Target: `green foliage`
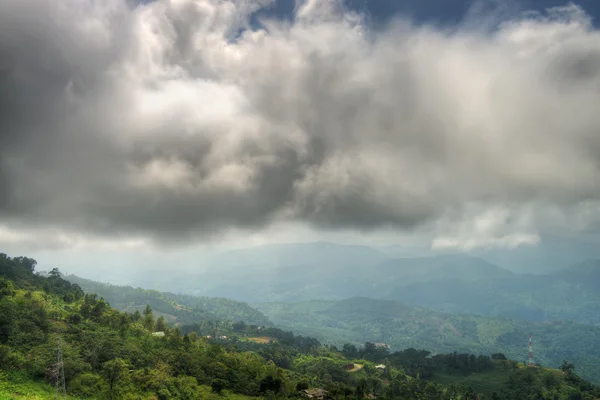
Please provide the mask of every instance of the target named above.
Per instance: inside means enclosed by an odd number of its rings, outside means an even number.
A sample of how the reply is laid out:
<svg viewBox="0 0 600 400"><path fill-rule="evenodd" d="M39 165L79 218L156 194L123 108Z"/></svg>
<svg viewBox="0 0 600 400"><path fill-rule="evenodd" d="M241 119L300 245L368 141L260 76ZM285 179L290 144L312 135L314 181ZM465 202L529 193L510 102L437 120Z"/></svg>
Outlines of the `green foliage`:
<svg viewBox="0 0 600 400"><path fill-rule="evenodd" d="M587 379L600 384L600 366L597 361L600 357L600 348L596 344L600 338L600 326L580 324L566 321L530 323L516 321L508 318L467 315L455 315L437 312L392 301L377 300L366 298L353 298L339 301L313 301L297 303L271 303L258 305L259 309L267 315L280 327L317 338L322 341L343 347L342 352L350 358L357 357L356 345L366 342L383 342L395 349L417 348L428 349L434 353L447 353L451 352L493 354L497 357L520 359L527 356L526 349L529 333L533 334L537 362L557 368L561 365L567 348L569 359L577 365L579 374Z"/></svg>
<svg viewBox="0 0 600 400"><path fill-rule="evenodd" d="M64 278L82 287L86 293L96 293L101 296L114 307L122 311L130 312L141 311L148 305L168 323L178 322L182 324L191 324L203 320L236 322L242 321L246 323L261 326L273 325L262 313L245 303L223 298L190 296L170 293L163 293L153 290L105 284L81 278L74 275L69 275Z"/></svg>
<svg viewBox="0 0 600 400"><path fill-rule="evenodd" d="M76 376L71 382L69 386L69 392L76 396L79 396L85 398L92 398L100 393L104 393L108 391L108 385L101 375L90 373L83 373Z"/></svg>
<svg viewBox="0 0 600 400"><path fill-rule="evenodd" d="M218 394L219 394L227 387L227 383L225 380L216 378L218 379L214 379L211 384L212 391Z"/></svg>
<svg viewBox="0 0 600 400"><path fill-rule="evenodd" d="M493 391L498 399L512 399L521 394L537 399L572 398L600 395L599 390L575 374L573 365L565 364L565 372L542 369L517 368L516 364L463 353L430 356L428 351L412 349L392 353L375 343L366 343L362 348L347 343L340 351L333 346L322 346L318 340L275 328L237 322L211 320L177 328L167 326L149 305L136 314L120 312L110 307L104 298L91 294L77 295L81 289L65 282L56 270L46 278L33 274L32 261L0 257L6 268L2 287L8 288L0 299L0 398L53 399L54 367L59 336L63 355L65 376L69 398L130 399L242 400L260 396L266 399L294 398L299 390L326 390L333 399L355 400L374 397L391 400L412 399L476 399L476 391ZM214 330L226 329L229 336L209 339L199 331L211 326ZM481 377L496 384L488 388L480 386ZM164 336L154 336L154 329L163 327Z"/></svg>

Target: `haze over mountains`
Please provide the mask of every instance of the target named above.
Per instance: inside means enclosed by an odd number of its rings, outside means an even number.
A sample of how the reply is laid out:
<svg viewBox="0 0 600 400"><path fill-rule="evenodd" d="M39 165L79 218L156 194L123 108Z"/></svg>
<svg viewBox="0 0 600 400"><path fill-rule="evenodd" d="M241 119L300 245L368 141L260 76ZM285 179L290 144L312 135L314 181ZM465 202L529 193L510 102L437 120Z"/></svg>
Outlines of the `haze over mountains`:
<svg viewBox="0 0 600 400"><path fill-rule="evenodd" d="M600 381L600 370L596 361L600 354L589 350L600 336L600 314L596 306L600 301L600 261L596 260L580 263L562 270L544 275L515 274L476 257L456 254L411 258L390 258L367 246L345 246L322 242L266 246L226 253L213 260L218 265L199 274L150 277L144 284L165 287L171 284L187 287L189 292L201 297L100 284L73 276L66 276L71 281L77 283L87 292L97 293L121 310L130 311L149 304L173 323L209 322L217 317L234 322L238 320L261 325L274 323L276 327L316 338L325 343L340 346L345 343L383 342L398 350L413 347L442 353L455 351L489 354L499 351L516 360L526 357L526 337L533 332L536 342L537 362L557 367L565 358L575 362L581 375L594 381ZM206 296L228 297L239 301L211 298Z"/></svg>
<svg viewBox="0 0 600 400"><path fill-rule="evenodd" d="M280 301L333 300L360 296L369 298L394 300L447 312L504 316L533 321L565 319L588 323L600 323L600 312L595 308L599 298L600 264L597 260L579 261L586 256L574 249L571 257L565 251L565 259L576 263L545 274L520 274L502 268L482 258L465 254L444 254L416 257L399 258L367 246L349 246L321 242L298 244L273 245L223 253L207 260L195 271L173 271L168 274L146 274L140 276L134 285L162 290L208 296L220 296L253 303Z"/></svg>

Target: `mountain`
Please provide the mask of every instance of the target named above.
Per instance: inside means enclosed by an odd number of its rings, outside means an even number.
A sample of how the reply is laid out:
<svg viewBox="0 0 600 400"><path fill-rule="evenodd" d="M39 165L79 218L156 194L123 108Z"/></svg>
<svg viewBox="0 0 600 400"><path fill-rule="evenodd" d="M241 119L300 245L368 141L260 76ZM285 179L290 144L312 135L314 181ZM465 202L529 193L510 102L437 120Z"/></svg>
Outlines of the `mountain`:
<svg viewBox="0 0 600 400"><path fill-rule="evenodd" d="M482 399L537 399L598 398L600 388L580 378L570 363L564 362L560 370L545 368L528 368L499 354L493 357L464 353L437 354L430 357L429 351L410 349L390 353L388 349L368 343L363 347L344 346L342 350L321 345L316 339L299 336L273 328L264 328L237 323L220 324L228 330L227 336L208 338L195 325L178 327L165 324L148 306L142 315L119 312L94 294L84 293L80 287L67 281L55 269L46 276L34 274L35 260L24 258L11 258L0 252L0 398L5 399L121 399L243 400L315 398L356 400L382 398L402 400L413 399L469 400ZM344 314L348 306L333 306L333 312ZM350 300L350 307L359 308L362 299Z"/></svg>
<svg viewBox="0 0 600 400"><path fill-rule="evenodd" d="M324 242L313 243L273 245L228 252L211 259L201 271L184 279L185 284L177 283L181 289L187 293L214 296L222 296L242 301L253 302L269 300L278 301L295 301L310 298L334 298L347 297L347 293L362 289L362 282L356 278L369 273L367 271L387 259L385 255L369 247L361 246L342 245Z"/></svg>
<svg viewBox="0 0 600 400"><path fill-rule="evenodd" d="M352 246L327 243L309 243L303 244L273 245L226 253L210 261L211 267L187 277L185 286L179 285L184 292L214 296L222 296L250 302L279 301L299 301L311 299L338 299L357 296L382 297L372 292L382 293L410 283L426 282L434 277L444 276L463 279L467 282L493 277L507 277L513 275L480 259L462 255L445 255L430 257L392 259L384 253L365 246Z"/></svg>
<svg viewBox="0 0 600 400"><path fill-rule="evenodd" d="M89 280L72 275L64 276L67 281L78 285L87 293L96 293L117 309L126 312L141 311L148 305L172 322L182 324L190 324L202 320L221 320L235 322L242 321L248 324L263 326L269 326L273 325L262 313L245 303L224 298L202 297L169 293L163 293L153 290L106 284Z"/></svg>
<svg viewBox="0 0 600 400"><path fill-rule="evenodd" d="M470 313L492 316L502 316L531 321L545 321L559 319L568 319L584 323L600 323L600 315L595 308L600 299L600 293L591 282L597 282L593 276L577 267L565 268L545 275L517 274L481 258L463 254L452 254L398 258L391 258L389 253L364 246L350 246L327 243L307 243L302 244L272 245L224 253L210 260L207 267L180 275L160 275L162 287L176 287L183 292L196 295L225 297L249 303L280 302L299 302L316 299L337 300L358 296L399 301L450 313ZM151 287L157 287L151 282L144 282Z"/></svg>
<svg viewBox="0 0 600 400"><path fill-rule="evenodd" d="M577 264L592 259L600 259L600 243L592 241L587 241L580 239L576 239L565 236L550 235L546 234L541 236L538 244L534 246L522 246L512 249L483 249L472 251L472 255L486 260L503 268L519 273L524 273L542 275L559 271L571 265Z"/></svg>
<svg viewBox="0 0 600 400"><path fill-rule="evenodd" d="M600 262L591 260L559 271L544 275L515 274L477 258L462 256L439 256L435 257L414 259L400 259L388 261L371 271L386 278L370 284L379 289L368 297L395 300L452 313L472 313L481 315L502 316L531 321L572 320L584 323L600 324L600 315L596 306L600 300L600 293L598 285L600 281Z"/></svg>
<svg viewBox="0 0 600 400"><path fill-rule="evenodd" d="M600 357L600 349L595 344L600 338L600 326L579 324L564 321L531 323L517 321L507 318L496 318L471 315L451 315L392 301L363 298L352 298L338 301L313 301L297 303L271 303L255 305L278 326L298 333L315 337L323 342L340 346L345 343L381 342L390 345L393 351L408 348L428 349L436 353L445 353L454 351L488 354L500 352L513 359L524 360L528 357L527 348L528 335L533 334L536 360L543 365L558 367L566 359L572 360L584 377L600 383L600 369L597 361Z"/></svg>

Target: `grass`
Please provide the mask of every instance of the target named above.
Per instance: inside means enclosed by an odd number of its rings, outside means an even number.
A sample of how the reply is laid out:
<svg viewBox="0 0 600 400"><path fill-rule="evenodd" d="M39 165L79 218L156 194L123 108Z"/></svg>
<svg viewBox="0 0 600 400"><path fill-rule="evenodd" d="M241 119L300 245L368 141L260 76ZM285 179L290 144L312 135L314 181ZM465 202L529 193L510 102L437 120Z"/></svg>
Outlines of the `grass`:
<svg viewBox="0 0 600 400"><path fill-rule="evenodd" d="M495 391L498 392L504 387L508 380L511 371L500 364L497 364L493 369L479 373L475 373L467 375L440 373L436 373L431 380L444 385L459 384L470 385L476 391L488 395Z"/></svg>
<svg viewBox="0 0 600 400"><path fill-rule="evenodd" d="M55 388L47 384L34 381L21 371L0 371L0 400L21 400L25 399L30 400L36 400L55 399ZM68 399L76 399L73 397L67 396Z"/></svg>
<svg viewBox="0 0 600 400"><path fill-rule="evenodd" d="M21 371L4 371L0 370L0 400L55 400L55 388L52 386L43 382L33 380ZM227 390L223 391L220 395L213 393L210 386L202 385L198 388L202 398L208 400L262 400L262 397L251 397L233 393ZM83 400L78 397L67 395L67 400ZM148 394L143 399L156 399L156 395Z"/></svg>

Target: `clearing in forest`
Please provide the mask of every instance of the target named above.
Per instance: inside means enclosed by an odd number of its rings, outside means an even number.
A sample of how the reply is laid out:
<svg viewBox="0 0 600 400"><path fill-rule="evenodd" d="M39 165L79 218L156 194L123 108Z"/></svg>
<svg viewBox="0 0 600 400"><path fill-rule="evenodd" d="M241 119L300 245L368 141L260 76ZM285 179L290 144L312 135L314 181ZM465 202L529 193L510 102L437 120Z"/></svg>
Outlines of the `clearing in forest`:
<svg viewBox="0 0 600 400"><path fill-rule="evenodd" d="M348 372L355 372L360 370L364 367L363 366L362 364L354 364L352 369L348 370Z"/></svg>
<svg viewBox="0 0 600 400"><path fill-rule="evenodd" d="M264 344L272 342L276 342L279 341L275 338L264 336L260 337L252 337L248 338L248 340L256 343L260 343Z"/></svg>

